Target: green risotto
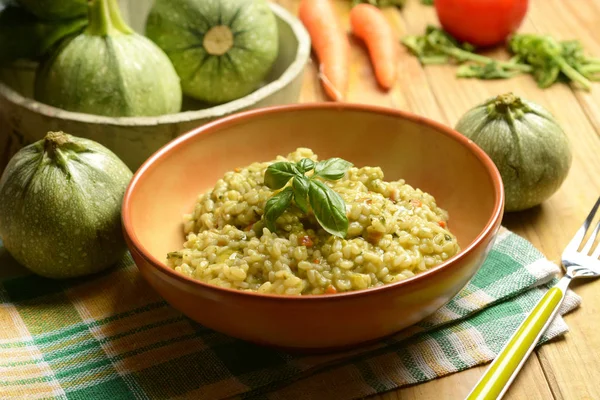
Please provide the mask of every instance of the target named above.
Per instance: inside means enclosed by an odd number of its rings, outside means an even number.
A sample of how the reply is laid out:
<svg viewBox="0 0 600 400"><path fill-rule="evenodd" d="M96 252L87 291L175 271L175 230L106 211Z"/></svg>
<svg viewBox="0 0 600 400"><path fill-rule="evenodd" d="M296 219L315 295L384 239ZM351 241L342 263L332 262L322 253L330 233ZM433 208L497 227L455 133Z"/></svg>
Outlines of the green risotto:
<svg viewBox="0 0 600 400"><path fill-rule="evenodd" d="M347 230L344 237L330 234L320 225L312 211L305 212L293 203L275 219L273 232L268 228L263 217L267 201L283 189L273 191L265 183L265 171L275 162L287 161L296 163L303 159L318 160L316 155L308 148L300 148L285 157L280 156L274 161L256 163L226 173L210 191L199 196L193 212L184 216L184 228L186 239L182 249L167 254L167 264L181 274L217 286L249 291L287 295L331 294L379 286L408 278L434 267L458 253L460 249L456 237L447 229L448 213L438 206L432 196L407 184L403 180L387 182L380 167L350 167L340 179L333 181L321 180L343 199L347 221Z"/></svg>

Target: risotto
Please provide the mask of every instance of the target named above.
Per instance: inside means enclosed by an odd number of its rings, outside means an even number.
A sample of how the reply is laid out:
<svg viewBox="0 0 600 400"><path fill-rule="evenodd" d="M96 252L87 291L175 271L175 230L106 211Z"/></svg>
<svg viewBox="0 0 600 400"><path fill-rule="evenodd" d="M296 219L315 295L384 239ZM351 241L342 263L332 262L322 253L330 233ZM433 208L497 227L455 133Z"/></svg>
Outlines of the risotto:
<svg viewBox="0 0 600 400"><path fill-rule="evenodd" d="M317 157L310 149L300 148L285 157L279 156L274 161L257 163L225 173L212 190L200 195L191 214L183 216L186 239L182 249L167 254L167 264L181 274L214 285L248 291L288 295L311 295L338 293L375 287L406 279L431 268L456 254L460 250L456 238L447 228L448 215L446 211L438 207L432 196L407 184L403 180L386 182L381 167L350 168L340 180L323 182L341 196L345 203L348 226L345 238L331 235L321 227L312 212L304 213L294 203L277 218L274 233L267 229L262 218L267 200L277 192L264 185L265 170L275 161L297 162L306 157L317 162Z"/></svg>

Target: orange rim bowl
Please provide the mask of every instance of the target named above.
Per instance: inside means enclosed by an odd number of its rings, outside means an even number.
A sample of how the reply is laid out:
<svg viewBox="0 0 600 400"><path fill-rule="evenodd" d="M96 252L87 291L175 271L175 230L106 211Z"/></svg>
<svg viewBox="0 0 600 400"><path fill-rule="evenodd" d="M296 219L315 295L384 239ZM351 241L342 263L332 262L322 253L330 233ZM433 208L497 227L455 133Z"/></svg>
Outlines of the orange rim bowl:
<svg viewBox="0 0 600 400"><path fill-rule="evenodd" d="M494 242L503 215L504 193L500 175L492 160L473 142L445 125L407 112L375 106L331 103L313 103L271 107L239 113L202 126L173 140L153 154L136 172L125 193L122 210L123 230L130 251L142 275L165 300L192 319L212 329L252 342L289 349L326 350L344 348L388 336L425 318L445 304L463 288L479 269ZM439 265L405 280L370 289L318 296L288 296L248 292L218 287L186 277L168 267L160 257L183 246L182 215L192 211L197 195L210 188L224 172L293 151L297 147L311 147L319 157L342 156L357 165L381 166L385 174L396 180L405 176L407 183L431 193L450 214L450 227L459 239L460 253Z"/></svg>

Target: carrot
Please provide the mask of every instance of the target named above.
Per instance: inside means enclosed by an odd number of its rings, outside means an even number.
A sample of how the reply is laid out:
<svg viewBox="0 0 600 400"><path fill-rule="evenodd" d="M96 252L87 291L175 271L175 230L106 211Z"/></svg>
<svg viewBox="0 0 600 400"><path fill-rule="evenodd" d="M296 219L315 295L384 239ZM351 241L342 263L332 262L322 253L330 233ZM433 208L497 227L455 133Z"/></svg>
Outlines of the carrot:
<svg viewBox="0 0 600 400"><path fill-rule="evenodd" d="M299 17L309 33L312 43L312 47L319 61L319 75L325 92L332 100L340 101L344 99L348 84L349 64L349 39L339 24L332 6L328 0L302 0L299 7Z"/></svg>
<svg viewBox="0 0 600 400"><path fill-rule="evenodd" d="M381 10L370 4L362 3L352 8L350 15L350 22L353 33L366 44L375 73L376 79L383 88L388 89L394 85L396 79L397 69L397 42L394 36L392 29Z"/></svg>

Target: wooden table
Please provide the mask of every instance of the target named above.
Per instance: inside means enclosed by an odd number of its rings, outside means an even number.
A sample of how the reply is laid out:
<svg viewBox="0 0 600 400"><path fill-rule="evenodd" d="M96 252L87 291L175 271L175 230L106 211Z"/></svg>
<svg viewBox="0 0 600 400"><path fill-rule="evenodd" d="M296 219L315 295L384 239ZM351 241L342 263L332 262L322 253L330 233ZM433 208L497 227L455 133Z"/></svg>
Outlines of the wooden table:
<svg viewBox="0 0 600 400"><path fill-rule="evenodd" d="M551 260L558 262L563 248L577 229L600 194L600 83L595 84L591 93L576 91L561 83L544 90L539 89L531 77L525 76L499 81L458 80L454 77L455 68L450 66L429 66L424 68L402 48L399 61L400 75L396 85L390 92L384 93L377 87L365 49L359 42L352 40L349 102L381 105L410 111L453 126L465 111L489 97L508 91L512 91L546 107L554 114L571 139L574 158L570 174L560 190L542 206L529 211L505 216L503 225L528 239ZM583 297L583 306L565 318L571 330L564 338L542 347L531 356L505 398L512 399L600 399L600 282L575 282L572 288ZM578 38L593 55L600 56L600 38L595 27L600 26L600 0L530 0L530 11L520 31L550 33L559 39ZM486 368L481 366L429 382L373 397L378 400L407 399L463 399ZM433 7L422 6L418 0L408 0L404 10L388 9L384 11L399 38L404 35L422 33L427 23L437 23ZM325 100L313 63L306 70L301 102ZM0 172L15 149L6 138L0 138ZM335 0L337 13L344 26L348 27L349 0ZM296 13L299 0L273 0ZM503 51L499 50L496 55L503 56Z"/></svg>

